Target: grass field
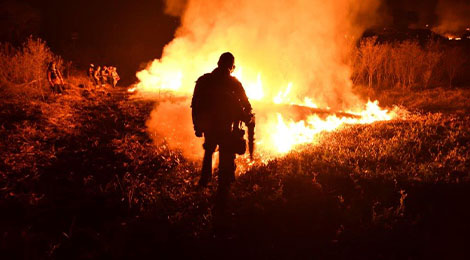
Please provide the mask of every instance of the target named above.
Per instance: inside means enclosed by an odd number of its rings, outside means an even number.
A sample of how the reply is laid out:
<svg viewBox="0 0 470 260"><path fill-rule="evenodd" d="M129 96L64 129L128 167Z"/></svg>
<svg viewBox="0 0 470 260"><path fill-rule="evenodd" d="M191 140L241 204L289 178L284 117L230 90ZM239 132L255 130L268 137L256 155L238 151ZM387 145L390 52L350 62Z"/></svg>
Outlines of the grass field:
<svg viewBox="0 0 470 260"><path fill-rule="evenodd" d="M319 145L310 146L253 168L239 176L232 187L226 211L221 213L214 206L214 187L199 189L193 185L197 180L199 163L186 160L180 153L164 146L156 147L146 131L145 123L154 107L154 101L131 100L124 89L92 89L73 85L66 95L56 96L44 101L17 102L11 98L0 103L0 213L0 254L2 259L153 259L186 257L204 259L220 258L355 259L461 259L469 257L470 209L467 204L470 197L470 89L435 89L423 91L386 91L373 94L362 89L361 94L378 98L383 106L400 105L410 111L406 118L367 125L346 127L340 131L323 134Z"/></svg>

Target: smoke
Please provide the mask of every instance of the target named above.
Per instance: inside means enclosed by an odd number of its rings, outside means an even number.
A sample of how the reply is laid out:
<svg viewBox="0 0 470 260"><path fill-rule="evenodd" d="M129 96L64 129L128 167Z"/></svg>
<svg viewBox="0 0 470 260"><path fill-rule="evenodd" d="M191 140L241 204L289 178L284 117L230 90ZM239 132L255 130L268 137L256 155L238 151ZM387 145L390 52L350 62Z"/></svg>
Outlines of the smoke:
<svg viewBox="0 0 470 260"><path fill-rule="evenodd" d="M165 47L161 59L153 61L147 69L136 73L140 81L137 86L141 92L170 90L177 95L190 96L194 88L194 83L199 76L213 70L221 53L229 51L234 54L237 68L236 72L252 101L258 99L271 102L283 92L284 103L298 103L309 97L318 107L328 107L334 109L348 109L364 104L352 93L348 60L355 43L366 27L376 20L375 12L379 5L379 0L354 1L350 0L336 0L332 1L316 0L275 1L267 0L226 0L222 1L206 0L166 0L166 13L181 16L181 25L176 32L174 40ZM162 136L168 136L161 128L186 128L181 136L175 135L179 142L185 142L188 134L195 140L190 118L190 109L187 103L176 104L166 103L158 106L148 124L150 131ZM269 113L269 106L255 105L255 111L260 118ZM162 117L169 121L164 123Z"/></svg>
<svg viewBox="0 0 470 260"><path fill-rule="evenodd" d="M158 146L163 145L167 145L170 149L183 151L186 158L196 160L202 156L202 140L194 138L194 132L192 126L191 114L189 111L189 100L187 99L174 100L168 99L167 101L157 104L155 108L152 112L149 119L146 124L148 128L154 135L152 135L154 141Z"/></svg>
<svg viewBox="0 0 470 260"><path fill-rule="evenodd" d="M456 0L452 1L440 0L439 1L436 7L436 13L438 16L438 25L433 30L438 33L442 34L459 32L470 26L470 2L467 0Z"/></svg>
<svg viewBox="0 0 470 260"><path fill-rule="evenodd" d="M180 16L184 13L188 0L166 0L165 3L165 13L166 13L173 16Z"/></svg>

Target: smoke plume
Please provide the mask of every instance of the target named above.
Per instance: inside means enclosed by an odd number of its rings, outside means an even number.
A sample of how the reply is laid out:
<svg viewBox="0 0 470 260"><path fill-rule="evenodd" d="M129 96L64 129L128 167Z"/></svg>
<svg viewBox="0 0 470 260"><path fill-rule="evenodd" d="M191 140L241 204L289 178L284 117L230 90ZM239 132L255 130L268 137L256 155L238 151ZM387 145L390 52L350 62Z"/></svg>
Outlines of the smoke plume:
<svg viewBox="0 0 470 260"><path fill-rule="evenodd" d="M279 1L263 0L192 0L186 1L166 0L167 13L181 16L181 25L176 32L174 40L165 47L161 59L153 61L147 69L136 73L140 81L136 87L142 92L170 90L178 95L190 96L194 88L194 83L199 76L213 70L221 53L229 51L234 54L237 68L235 72L243 84L251 100L271 101L281 94L284 103L293 103L302 101L306 98L313 101L318 107L329 107L333 109L347 109L364 104L351 92L350 69L348 65L349 55L357 39L363 31L375 19L375 11L379 5L378 0L355 1L351 0L336 0L332 1L314 0ZM162 133L159 122L166 113L174 115L184 112L187 116L172 119L167 124L174 128L184 128L177 140L195 139L190 118L189 101L173 104L160 104L153 113L149 126L150 130ZM255 111L261 120L268 110L270 106L255 106Z"/></svg>
<svg viewBox="0 0 470 260"><path fill-rule="evenodd" d="M434 28L434 31L440 34L453 33L462 31L466 28L470 27L470 2L467 0L457 0L453 1L439 0L439 1L436 7L436 13L438 16L438 26Z"/></svg>

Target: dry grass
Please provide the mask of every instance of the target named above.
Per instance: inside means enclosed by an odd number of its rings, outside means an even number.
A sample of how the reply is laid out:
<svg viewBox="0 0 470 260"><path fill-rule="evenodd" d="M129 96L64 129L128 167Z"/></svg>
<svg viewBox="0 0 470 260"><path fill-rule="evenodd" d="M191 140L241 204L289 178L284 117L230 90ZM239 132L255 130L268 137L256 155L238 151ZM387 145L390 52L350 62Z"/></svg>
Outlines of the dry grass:
<svg viewBox="0 0 470 260"><path fill-rule="evenodd" d="M469 230L464 226L470 213L464 205L469 194L470 132L469 117L451 110L439 111L437 105L428 113L424 101L407 119L351 127L324 135L321 143L258 166L240 176L231 191L231 197L224 214L214 208L214 188L199 190L192 184L197 181L197 165L165 146L155 147L144 125L154 104L146 101L128 101L124 91L71 86L68 95L57 96L45 103L36 103L37 113L2 125L1 216L3 253L16 256L25 250L37 258L46 257L88 256L93 258L147 258L157 256L220 258L230 254L233 258L344 258L352 255L358 258L461 257L469 254L461 244ZM412 99L410 93L424 100L433 100L435 92L409 92L408 95L390 98L390 104ZM452 103L466 101L465 90L447 90Z"/></svg>
<svg viewBox="0 0 470 260"><path fill-rule="evenodd" d="M470 88L455 88L451 89L447 88L435 88L420 90L405 90L397 89L377 90L360 87L355 88L356 93L365 99L369 98L373 100L379 100L381 106L389 107L398 106L403 106L409 111L422 113L433 112L464 114L469 114Z"/></svg>
<svg viewBox="0 0 470 260"><path fill-rule="evenodd" d="M4 258L60 259L81 258L93 259L216 258L248 258L403 259L442 258L465 259L470 255L466 243L469 232L467 199L470 195L470 144L469 91L465 89L393 90L376 91L360 88L356 90L376 98L385 106L400 105L411 111L407 118L368 125L346 127L340 131L324 134L319 145L307 146L286 156L252 168L240 176L233 185L225 211L217 207L216 186L198 190L194 185L198 177L198 164L185 159L180 152L169 149L165 144L156 147L147 132L145 124L154 105L151 101L130 100L124 89L92 88L84 77L69 78L68 94L4 99L0 103L0 193L0 255Z"/></svg>

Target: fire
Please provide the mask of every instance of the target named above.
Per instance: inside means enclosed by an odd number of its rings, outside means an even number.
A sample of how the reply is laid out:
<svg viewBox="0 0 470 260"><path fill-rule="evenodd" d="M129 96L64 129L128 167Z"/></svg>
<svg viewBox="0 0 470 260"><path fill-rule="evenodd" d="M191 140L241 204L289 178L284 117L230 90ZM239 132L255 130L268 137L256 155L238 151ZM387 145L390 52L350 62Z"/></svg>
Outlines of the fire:
<svg viewBox="0 0 470 260"><path fill-rule="evenodd" d="M137 89L138 88L134 86L130 88L127 90L129 93L135 93L135 92Z"/></svg>
<svg viewBox="0 0 470 260"><path fill-rule="evenodd" d="M260 100L264 97L263 86L261 79L261 74L258 74L256 82L253 82L253 83L246 86L245 89L247 95L250 99L255 100ZM241 81L243 81L242 67L238 68L234 71L233 75Z"/></svg>
<svg viewBox="0 0 470 260"><path fill-rule="evenodd" d="M292 87L292 83L290 82L287 87L285 91L280 91L273 100L275 102L273 103L279 104L283 102L283 100L285 100L288 95L289 94Z"/></svg>
<svg viewBox="0 0 470 260"><path fill-rule="evenodd" d="M321 111L332 112L325 119L314 113L308 115L305 120L296 120L289 118L289 115L284 115L282 111L269 113L266 108L271 104L275 104L294 105L299 107L312 108L318 108L311 97L304 97L303 101L298 98L293 90L293 83L289 82L285 88L276 93L271 92L263 87L262 77L260 73L250 81L243 77L243 67L241 67L233 73L242 83L245 87L246 93L253 105L256 114L261 115L258 121L256 130L257 142L257 148L265 155L281 155L287 153L299 145L315 143L319 133L335 131L345 125L358 124L369 124L378 121L390 120L396 117L396 113L380 108L377 101L373 102L369 101L365 104L364 109L345 111L349 116L337 117L328 107ZM157 90L176 95L183 95L189 98L192 93L185 93L181 88L181 74L174 73L179 76L175 78L175 82L170 82L166 85L161 85L163 81L155 80L151 83L158 82L157 86L162 86ZM139 89L138 85L128 91ZM144 92L148 89L144 88L139 90ZM150 90L155 93L155 88Z"/></svg>
<svg viewBox="0 0 470 260"><path fill-rule="evenodd" d="M450 41L453 40L459 41L463 39L462 38L454 35L448 34L446 36Z"/></svg>
<svg viewBox="0 0 470 260"><path fill-rule="evenodd" d="M331 1L311 0L288 1L250 0L226 0L222 1L200 0L187 0L185 6L177 12L169 10L172 15L181 15L181 26L175 34L175 38L163 50L162 58L155 60L144 70L137 73L139 81L132 91L146 98L154 93L164 93L183 98L160 101L148 123L150 131L158 132L163 138L170 132L168 125L179 132L178 140L199 140L194 135L190 118L181 118L190 114L189 101L198 77L213 70L221 53L228 51L234 53L236 68L233 75L241 81L252 104L256 115L256 134L257 152L276 156L284 154L303 144L315 143L323 131L334 131L347 124L365 124L394 118L393 113L381 109L376 102L365 103L352 93L351 71L348 65L348 56L369 21L374 21L374 11L379 5L377 0L367 0L359 5L354 0L335 0ZM194 150L188 151L188 147L177 147L175 142L175 148L179 148L189 156L196 154ZM172 108L180 117L174 118L162 114L170 112ZM167 4L179 2L167 0ZM164 123L162 118L170 120ZM174 102L180 102L177 107Z"/></svg>
<svg viewBox="0 0 470 260"><path fill-rule="evenodd" d="M320 133L334 131L346 125L361 124L369 124L378 121L384 121L394 119L397 115L395 112L386 110L380 108L377 101L371 102L370 100L366 105L366 109L358 112L350 112L351 115L355 115L357 117L349 117L347 116L339 117L335 115L330 115L323 119L316 114L309 115L306 120L296 121L292 119L288 119L280 113L276 113L275 118L271 116L269 120L257 130L261 139L257 144L262 147L262 150L268 151L268 153L281 155L293 150L296 146L315 143Z"/></svg>

